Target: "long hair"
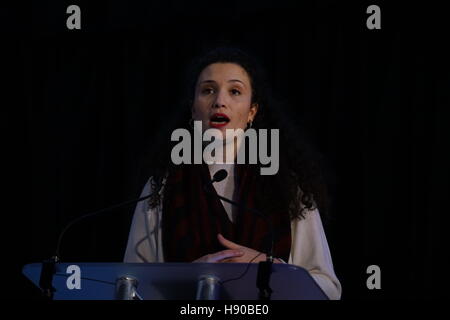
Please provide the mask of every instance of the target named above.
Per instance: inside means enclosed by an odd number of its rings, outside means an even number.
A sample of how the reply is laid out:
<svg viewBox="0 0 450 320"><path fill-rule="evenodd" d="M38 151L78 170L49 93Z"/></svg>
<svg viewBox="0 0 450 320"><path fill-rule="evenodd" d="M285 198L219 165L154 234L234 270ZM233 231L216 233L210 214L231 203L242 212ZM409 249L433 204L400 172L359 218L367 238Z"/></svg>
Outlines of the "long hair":
<svg viewBox="0 0 450 320"><path fill-rule="evenodd" d="M253 128L280 129L280 150L279 172L274 175L258 175L260 189L257 193L256 203L261 211L271 212L275 210L288 213L291 219L297 218L302 219L308 211L318 208L322 216L326 213L328 205L327 189L319 162L319 157L305 141L305 137L287 114L286 106L276 101L273 97L264 70L259 63L240 49L229 47L220 47L210 51L196 59L187 69L185 93L181 101L181 113L177 109L178 118L171 117L172 125L165 125L166 132L160 135L162 137L154 147L159 152L149 159L147 163L149 174L152 178L151 182L154 192L149 201L150 207L154 207L160 203L164 178L174 169L170 156L174 144L170 140L170 133L177 128L192 130L189 126L190 113L195 91L196 82L203 69L214 63L233 63L242 67L248 74L251 82L252 92L251 102L259 104L258 111L252 124ZM166 185L164 189L171 187Z"/></svg>

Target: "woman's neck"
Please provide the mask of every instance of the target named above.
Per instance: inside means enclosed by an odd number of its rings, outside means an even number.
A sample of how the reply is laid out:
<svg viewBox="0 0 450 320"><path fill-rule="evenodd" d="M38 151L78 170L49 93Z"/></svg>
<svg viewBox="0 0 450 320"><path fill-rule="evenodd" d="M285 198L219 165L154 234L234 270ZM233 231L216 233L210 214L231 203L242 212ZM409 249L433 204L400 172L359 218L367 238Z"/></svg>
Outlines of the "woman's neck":
<svg viewBox="0 0 450 320"><path fill-rule="evenodd" d="M223 143L222 146L214 149L216 154L210 155L212 154L208 152L204 153L204 161L209 164L215 163L216 164L231 164L235 163L238 151L241 146L243 136L239 135L222 140Z"/></svg>

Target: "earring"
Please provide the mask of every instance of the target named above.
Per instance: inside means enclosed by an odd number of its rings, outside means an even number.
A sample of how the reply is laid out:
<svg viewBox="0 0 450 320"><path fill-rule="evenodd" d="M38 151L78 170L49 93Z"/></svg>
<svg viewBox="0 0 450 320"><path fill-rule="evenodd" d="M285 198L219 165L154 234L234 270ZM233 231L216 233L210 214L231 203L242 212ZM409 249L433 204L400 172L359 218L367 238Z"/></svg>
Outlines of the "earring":
<svg viewBox="0 0 450 320"><path fill-rule="evenodd" d="M247 129L252 128L252 121L249 121L247 124Z"/></svg>

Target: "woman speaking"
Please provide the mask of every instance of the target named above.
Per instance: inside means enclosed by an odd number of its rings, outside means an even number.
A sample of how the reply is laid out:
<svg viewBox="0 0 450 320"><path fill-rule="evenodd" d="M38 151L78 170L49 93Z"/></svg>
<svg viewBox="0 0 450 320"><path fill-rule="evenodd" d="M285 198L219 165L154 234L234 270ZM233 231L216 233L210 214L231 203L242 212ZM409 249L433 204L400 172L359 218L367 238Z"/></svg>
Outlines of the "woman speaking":
<svg viewBox="0 0 450 320"><path fill-rule="evenodd" d="M200 151L202 155L200 163L173 163L174 142L168 137L162 144L162 149L149 163L150 177L141 195L152 194L151 200L138 203L134 214L125 255L124 262L168 262L255 263L266 260L267 247L271 248L274 263L287 263L300 266L306 269L330 299L339 299L341 295L341 285L334 272L331 256L319 213L327 209L326 187L317 164L301 138L288 121L283 121L284 110L272 102L263 70L249 55L236 48L217 48L197 59L189 69L186 104L174 113L183 117L176 128L183 128L193 136L211 129L222 133L223 139L218 139L220 148L213 152L213 159L208 157L203 144ZM258 129L279 129L278 155L279 166L274 174L261 174L264 162L236 161L241 150L250 150L245 159L252 158L251 148L241 134L230 138L230 132L236 131L240 132L255 131L260 146L263 138ZM220 170L223 176L211 185L213 178ZM237 205L221 200L217 195L233 200ZM194 147L188 158L196 156Z"/></svg>

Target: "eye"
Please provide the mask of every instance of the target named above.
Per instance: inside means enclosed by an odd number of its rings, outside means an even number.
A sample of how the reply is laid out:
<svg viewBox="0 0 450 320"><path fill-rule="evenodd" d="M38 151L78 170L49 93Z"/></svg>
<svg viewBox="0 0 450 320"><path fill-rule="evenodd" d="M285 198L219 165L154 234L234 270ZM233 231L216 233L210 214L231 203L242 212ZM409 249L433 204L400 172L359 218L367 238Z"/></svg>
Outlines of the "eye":
<svg viewBox="0 0 450 320"><path fill-rule="evenodd" d="M201 90L201 93L207 95L207 94L211 94L214 93L214 89L212 88L205 88Z"/></svg>
<svg viewBox="0 0 450 320"><path fill-rule="evenodd" d="M233 95L239 95L242 93L237 89L232 89L231 92Z"/></svg>

